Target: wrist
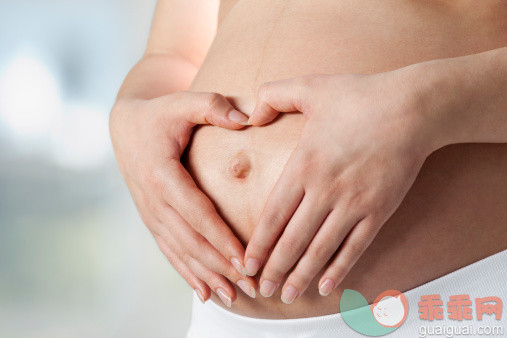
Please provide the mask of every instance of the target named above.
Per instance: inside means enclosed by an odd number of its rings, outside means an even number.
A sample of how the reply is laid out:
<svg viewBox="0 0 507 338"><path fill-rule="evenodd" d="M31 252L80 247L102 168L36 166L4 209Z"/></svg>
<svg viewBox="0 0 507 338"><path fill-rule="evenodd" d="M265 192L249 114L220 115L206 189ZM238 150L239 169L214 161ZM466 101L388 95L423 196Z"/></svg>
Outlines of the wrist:
<svg viewBox="0 0 507 338"><path fill-rule="evenodd" d="M394 71L396 78L396 84L394 95L399 96L399 104L403 112L402 118L406 121L403 124L407 137L407 141L411 152L426 157L436 150L450 143L446 127L449 123L445 121L446 111L450 110L451 103L443 100L439 93L439 87L443 86L441 77L433 65L429 65L425 63L411 65Z"/></svg>
<svg viewBox="0 0 507 338"><path fill-rule="evenodd" d="M451 59L422 62L405 68L409 78L405 80L412 85L408 93L412 98L412 112L424 135L427 154L451 144L463 142L464 125L466 125L465 102L462 96L467 95L460 86L463 81L462 77L461 60Z"/></svg>
<svg viewBox="0 0 507 338"><path fill-rule="evenodd" d="M408 81L414 84L412 90L417 103L415 110L416 114L420 116L422 123L428 127L428 136L434 150L450 144L463 143L490 143L505 142L505 127L507 123L505 92L507 85L505 74L507 63L507 47L477 54L454 58L429 61L417 64L404 68L405 72L410 73Z"/></svg>

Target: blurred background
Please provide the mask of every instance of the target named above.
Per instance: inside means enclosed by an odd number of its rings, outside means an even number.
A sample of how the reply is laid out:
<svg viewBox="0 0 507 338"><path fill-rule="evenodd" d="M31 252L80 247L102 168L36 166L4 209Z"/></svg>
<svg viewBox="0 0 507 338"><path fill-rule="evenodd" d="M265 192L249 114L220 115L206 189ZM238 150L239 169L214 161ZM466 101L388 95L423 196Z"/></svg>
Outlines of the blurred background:
<svg viewBox="0 0 507 338"><path fill-rule="evenodd" d="M66 1L62 0L0 0L0 337L183 337L190 320L192 291L161 254L151 236L140 220L115 163L108 133L108 115L122 80L143 53L156 0L131 1L109 0Z"/></svg>

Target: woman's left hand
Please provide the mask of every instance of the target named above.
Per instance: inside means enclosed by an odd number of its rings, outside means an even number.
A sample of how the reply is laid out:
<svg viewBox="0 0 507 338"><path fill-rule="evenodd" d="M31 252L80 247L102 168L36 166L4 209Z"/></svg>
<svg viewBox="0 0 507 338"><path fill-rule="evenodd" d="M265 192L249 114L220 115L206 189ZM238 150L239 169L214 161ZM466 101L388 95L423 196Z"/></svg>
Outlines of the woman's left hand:
<svg viewBox="0 0 507 338"><path fill-rule="evenodd" d="M285 281L282 291L282 302L291 303L303 293L317 274L331 261L319 282L319 292L326 296L338 285L372 241L381 227L398 207L414 181L426 157L437 148L434 130L435 121L431 122L423 110L424 102L415 84L404 75L407 71L400 70L372 75L316 75L267 83L260 87L256 107L248 123L257 126L271 121L281 112L302 112L307 118L299 143L289 159L269 197L246 250L245 259L247 274L254 275L264 263L260 281L260 292L268 298L283 281L287 272L293 268Z"/></svg>

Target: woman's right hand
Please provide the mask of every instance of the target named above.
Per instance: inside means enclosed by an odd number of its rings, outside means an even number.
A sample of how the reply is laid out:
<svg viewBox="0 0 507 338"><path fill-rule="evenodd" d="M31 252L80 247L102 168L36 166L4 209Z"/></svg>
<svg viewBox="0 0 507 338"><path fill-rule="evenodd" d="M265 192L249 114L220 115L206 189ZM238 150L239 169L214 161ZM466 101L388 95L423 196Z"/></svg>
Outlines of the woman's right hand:
<svg viewBox="0 0 507 338"><path fill-rule="evenodd" d="M218 214L211 201L198 188L189 174L180 162L181 155L187 146L195 126L199 124L210 124L224 128L237 130L244 127L248 117L232 107L224 96L214 93L178 92L148 100L133 98L119 98L112 110L110 120L110 133L117 161L142 219L154 237L159 247L174 267L197 293L203 303L211 296L211 288L229 308L236 297L235 289L230 281L236 284L251 297L255 297L256 282L253 278L246 276L242 263L244 258L244 248Z"/></svg>

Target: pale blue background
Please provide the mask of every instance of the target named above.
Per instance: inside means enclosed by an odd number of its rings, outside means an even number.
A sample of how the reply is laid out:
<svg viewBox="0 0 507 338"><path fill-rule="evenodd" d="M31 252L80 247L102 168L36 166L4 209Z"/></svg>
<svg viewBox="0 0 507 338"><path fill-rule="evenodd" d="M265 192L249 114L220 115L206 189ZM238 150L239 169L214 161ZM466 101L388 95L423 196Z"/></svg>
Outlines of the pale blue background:
<svg viewBox="0 0 507 338"><path fill-rule="evenodd" d="M147 38L155 1L87 0L54 0L40 1L18 0L0 0L0 337L182 337L189 323L191 290L165 259L139 218L114 161L107 130L107 118L118 88L129 69L141 56Z"/></svg>

